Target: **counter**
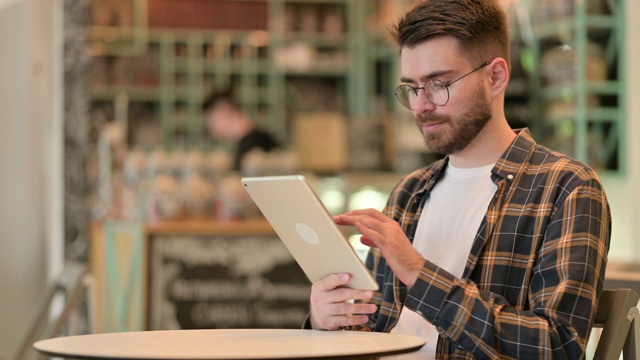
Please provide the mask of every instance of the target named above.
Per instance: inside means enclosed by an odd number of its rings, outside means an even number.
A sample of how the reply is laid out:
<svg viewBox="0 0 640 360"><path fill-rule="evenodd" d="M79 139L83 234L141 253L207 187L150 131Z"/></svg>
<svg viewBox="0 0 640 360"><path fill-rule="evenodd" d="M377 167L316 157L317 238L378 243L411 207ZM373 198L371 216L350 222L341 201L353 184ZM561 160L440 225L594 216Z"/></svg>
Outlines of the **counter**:
<svg viewBox="0 0 640 360"><path fill-rule="evenodd" d="M218 328L299 328L307 312L311 284L266 220L221 223L207 220L175 220L145 224L130 222L106 222L94 225L91 247L91 268L96 277L97 332Z"/></svg>

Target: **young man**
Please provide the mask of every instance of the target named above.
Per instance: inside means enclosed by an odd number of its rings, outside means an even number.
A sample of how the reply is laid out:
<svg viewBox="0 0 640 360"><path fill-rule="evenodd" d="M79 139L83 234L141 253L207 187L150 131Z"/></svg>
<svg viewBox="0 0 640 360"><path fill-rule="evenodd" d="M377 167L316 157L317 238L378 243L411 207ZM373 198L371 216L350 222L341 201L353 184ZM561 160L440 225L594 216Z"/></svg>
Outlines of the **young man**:
<svg viewBox="0 0 640 360"><path fill-rule="evenodd" d="M348 281L348 274L334 274L312 285L310 319L306 325L325 330L347 329L412 334L426 338L427 343L414 358L500 359L582 359L603 285L611 228L610 210L597 173L580 162L536 144L527 129L512 131L504 115L504 97L510 74L509 45L505 15L499 5L490 0L427 0L406 14L397 25L394 36L400 48L401 84L395 91L401 104L411 110L428 149L447 155L443 159L404 177L395 187L383 212L371 209L354 211L334 217L337 224L354 226L362 233L362 242L372 247L366 262L380 285L379 293L343 288Z"/></svg>
<svg viewBox="0 0 640 360"><path fill-rule="evenodd" d="M234 157L234 169L240 171L244 155L254 149L260 149L267 152L278 148L278 143L269 133L255 128L251 120L235 101L231 89L213 93L206 99L203 105L203 109L204 119L208 134L214 139L228 143L232 143L236 146Z"/></svg>

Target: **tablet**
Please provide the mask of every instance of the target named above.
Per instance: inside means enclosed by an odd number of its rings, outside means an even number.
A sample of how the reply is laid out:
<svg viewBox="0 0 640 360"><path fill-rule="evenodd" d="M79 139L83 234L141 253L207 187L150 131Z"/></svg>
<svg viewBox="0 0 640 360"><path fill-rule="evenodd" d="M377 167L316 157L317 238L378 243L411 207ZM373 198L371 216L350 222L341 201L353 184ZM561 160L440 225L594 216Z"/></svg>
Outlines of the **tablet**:
<svg viewBox="0 0 640 360"><path fill-rule="evenodd" d="M378 290L378 285L372 275L357 255L348 241L343 235L322 203L301 174L289 176L245 177L240 180L247 192L310 280L315 282L331 274L342 273L349 273L352 277L348 287L356 289L371 290Z"/></svg>

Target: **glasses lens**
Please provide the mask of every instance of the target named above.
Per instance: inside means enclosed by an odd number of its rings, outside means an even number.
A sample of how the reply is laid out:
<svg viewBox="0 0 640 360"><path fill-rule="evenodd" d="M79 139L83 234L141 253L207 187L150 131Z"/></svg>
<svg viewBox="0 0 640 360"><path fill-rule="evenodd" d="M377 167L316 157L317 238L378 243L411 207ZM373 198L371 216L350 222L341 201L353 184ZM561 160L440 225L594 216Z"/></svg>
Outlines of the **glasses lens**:
<svg viewBox="0 0 640 360"><path fill-rule="evenodd" d="M443 82L439 81L429 81L425 86L425 90L427 94L429 99L434 105L441 106L445 105L448 101L449 95L447 87Z"/></svg>
<svg viewBox="0 0 640 360"><path fill-rule="evenodd" d="M412 110L412 103L416 101L420 91L424 91L427 97L434 105L443 106L449 101L449 94L447 86L442 81L430 81L425 84L424 88L414 88L408 85L401 85L397 87L395 93L398 100L405 108Z"/></svg>
<svg viewBox="0 0 640 360"><path fill-rule="evenodd" d="M410 110L411 110L411 106L410 101L412 97L415 98L416 96L416 92L411 86L407 85L401 85L396 88L396 92L395 93L397 98L401 105Z"/></svg>

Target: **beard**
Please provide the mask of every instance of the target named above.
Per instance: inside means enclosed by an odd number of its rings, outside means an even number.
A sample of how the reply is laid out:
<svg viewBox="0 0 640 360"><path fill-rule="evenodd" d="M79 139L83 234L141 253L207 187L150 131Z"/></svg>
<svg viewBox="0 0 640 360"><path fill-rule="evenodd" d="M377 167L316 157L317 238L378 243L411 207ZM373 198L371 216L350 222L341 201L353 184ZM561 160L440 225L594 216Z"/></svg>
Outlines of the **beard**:
<svg viewBox="0 0 640 360"><path fill-rule="evenodd" d="M444 155L449 155L462 151L471 143L490 120L492 116L492 112L485 96L485 92L482 86L475 92L469 104L460 116L453 117L446 115L422 114L417 115L415 120L422 135L426 146L432 151ZM424 132L422 126L430 123L442 123L441 128L431 132Z"/></svg>

